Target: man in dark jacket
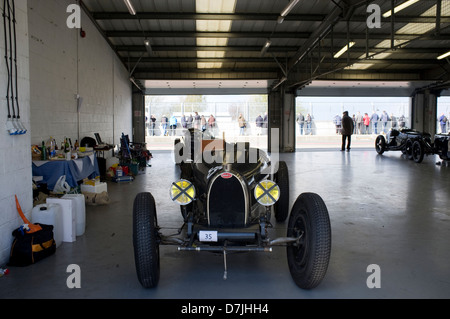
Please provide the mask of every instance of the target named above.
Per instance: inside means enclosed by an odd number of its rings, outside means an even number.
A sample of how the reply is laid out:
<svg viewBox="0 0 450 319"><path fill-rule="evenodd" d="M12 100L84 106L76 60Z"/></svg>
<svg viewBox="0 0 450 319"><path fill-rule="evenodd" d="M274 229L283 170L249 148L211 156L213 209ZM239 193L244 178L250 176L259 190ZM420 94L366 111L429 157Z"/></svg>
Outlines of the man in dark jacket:
<svg viewBox="0 0 450 319"><path fill-rule="evenodd" d="M341 151L345 150L346 139L347 141L347 152L351 151L350 150L351 140L351 135L353 134L354 126L352 118L348 115L348 111L345 111L344 113L343 111L342 124L341 132L342 136L342 142Z"/></svg>

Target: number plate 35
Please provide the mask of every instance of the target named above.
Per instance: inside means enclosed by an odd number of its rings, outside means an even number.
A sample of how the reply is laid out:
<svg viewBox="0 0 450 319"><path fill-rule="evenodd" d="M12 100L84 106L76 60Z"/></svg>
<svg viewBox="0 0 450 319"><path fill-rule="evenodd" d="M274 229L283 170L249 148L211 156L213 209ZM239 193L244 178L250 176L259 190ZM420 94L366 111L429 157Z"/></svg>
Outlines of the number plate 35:
<svg viewBox="0 0 450 319"><path fill-rule="evenodd" d="M198 232L199 241L204 242L217 242L218 240L217 231L206 231L202 230Z"/></svg>

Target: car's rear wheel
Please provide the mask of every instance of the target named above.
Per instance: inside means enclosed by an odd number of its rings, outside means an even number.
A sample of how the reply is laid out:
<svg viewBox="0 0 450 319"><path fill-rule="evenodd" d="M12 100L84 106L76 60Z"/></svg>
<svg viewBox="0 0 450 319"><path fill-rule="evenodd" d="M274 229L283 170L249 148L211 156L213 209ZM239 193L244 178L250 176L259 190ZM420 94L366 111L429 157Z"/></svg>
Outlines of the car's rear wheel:
<svg viewBox="0 0 450 319"><path fill-rule="evenodd" d="M412 150L412 154L413 158L416 163L420 163L423 161L424 155L424 145L419 141L415 141L413 144Z"/></svg>
<svg viewBox="0 0 450 319"><path fill-rule="evenodd" d="M280 160L278 170L275 176L275 181L280 189L280 197L276 204L275 203L274 212L275 218L277 222L283 222L287 219L289 212L289 181L288 168L286 162Z"/></svg>
<svg viewBox="0 0 450 319"><path fill-rule="evenodd" d="M386 141L383 135L379 135L376 139L375 144L375 148L377 153L381 155L382 154L385 152L386 146Z"/></svg>
<svg viewBox="0 0 450 319"><path fill-rule="evenodd" d="M410 139L409 138L406 142L405 147L405 153L408 159L412 160L413 158L413 150L412 152L413 146L413 141Z"/></svg>
<svg viewBox="0 0 450 319"><path fill-rule="evenodd" d="M329 262L331 250L331 229L328 211L325 204L319 195L312 193L303 193L297 199L292 209L288 224L287 237L301 237L298 242L288 245L287 250L287 255L289 270L294 281L300 288L307 289L311 289L320 284L326 273Z"/></svg>
<svg viewBox="0 0 450 319"><path fill-rule="evenodd" d="M133 211L133 239L135 263L138 279L142 286L146 288L151 288L157 286L160 275L160 266L158 226L154 197L148 192L146 193L139 193L134 200Z"/></svg>

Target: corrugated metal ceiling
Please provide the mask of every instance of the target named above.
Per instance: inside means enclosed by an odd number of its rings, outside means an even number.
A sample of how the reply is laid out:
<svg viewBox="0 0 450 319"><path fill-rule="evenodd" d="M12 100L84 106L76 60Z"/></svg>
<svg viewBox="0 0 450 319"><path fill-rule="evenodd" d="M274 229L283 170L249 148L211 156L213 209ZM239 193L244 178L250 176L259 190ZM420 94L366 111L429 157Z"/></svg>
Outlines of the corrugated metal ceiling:
<svg viewBox="0 0 450 319"><path fill-rule="evenodd" d="M313 80L339 73L355 74L355 78L368 79L382 75L387 80L410 74L412 78L441 81L447 77L429 79L437 68L448 70L449 62L435 58L450 49L450 0L421 0L395 14L393 18L382 18L380 28L370 29L367 25L367 2L354 0L316 0L312 1L300 0L280 25L276 19L289 1L285 0L227 0L218 6L220 0L130 0L136 11L136 15L130 14L123 0L100 1L83 0L85 10L97 24L126 66L135 71L129 75L141 81L171 78L188 79L204 78L206 74L214 79L222 77L266 80L274 84L287 74L289 86L301 86ZM379 5L381 14L391 9L391 1L374 0L369 3ZM350 41L354 41L355 45L337 60L332 56ZM144 43L145 37L151 41L152 54L147 53ZM272 42L266 54L260 54L267 39ZM407 0L395 0L395 7Z"/></svg>

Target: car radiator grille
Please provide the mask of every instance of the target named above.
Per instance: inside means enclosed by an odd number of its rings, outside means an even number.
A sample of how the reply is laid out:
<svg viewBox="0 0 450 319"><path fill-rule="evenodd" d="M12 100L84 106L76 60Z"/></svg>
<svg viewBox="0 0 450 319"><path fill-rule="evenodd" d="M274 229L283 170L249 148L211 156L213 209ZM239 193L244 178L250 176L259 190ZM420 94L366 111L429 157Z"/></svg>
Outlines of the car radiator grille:
<svg viewBox="0 0 450 319"><path fill-rule="evenodd" d="M229 173L225 173L218 176L213 180L209 190L208 201L208 221L210 226L215 227L244 227L246 223L246 197L244 193L244 187L236 176ZM227 178L223 178L222 175L227 176Z"/></svg>

